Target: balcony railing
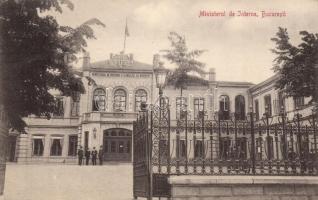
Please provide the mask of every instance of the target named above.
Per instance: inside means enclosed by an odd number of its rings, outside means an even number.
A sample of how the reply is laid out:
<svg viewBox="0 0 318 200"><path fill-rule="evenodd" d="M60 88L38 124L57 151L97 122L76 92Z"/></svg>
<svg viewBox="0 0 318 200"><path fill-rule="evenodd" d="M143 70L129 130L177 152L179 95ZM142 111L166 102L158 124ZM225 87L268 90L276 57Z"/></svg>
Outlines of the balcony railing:
<svg viewBox="0 0 318 200"><path fill-rule="evenodd" d="M84 113L83 118L83 122L98 121L128 121L132 122L132 121L136 120L137 114L136 112L91 112L89 113Z"/></svg>

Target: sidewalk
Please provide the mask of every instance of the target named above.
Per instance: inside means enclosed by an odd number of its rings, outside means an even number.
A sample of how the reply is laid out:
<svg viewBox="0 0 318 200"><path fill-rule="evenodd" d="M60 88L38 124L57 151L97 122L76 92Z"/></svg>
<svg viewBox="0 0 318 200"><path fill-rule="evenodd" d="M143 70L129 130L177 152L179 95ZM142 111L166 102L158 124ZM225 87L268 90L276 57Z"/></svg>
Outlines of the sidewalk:
<svg viewBox="0 0 318 200"><path fill-rule="evenodd" d="M125 164L112 163L102 166L88 166L66 165L23 165L11 164L7 165L6 178L4 194L5 200L87 200L129 200L133 199L132 188L132 164L123 163Z"/></svg>

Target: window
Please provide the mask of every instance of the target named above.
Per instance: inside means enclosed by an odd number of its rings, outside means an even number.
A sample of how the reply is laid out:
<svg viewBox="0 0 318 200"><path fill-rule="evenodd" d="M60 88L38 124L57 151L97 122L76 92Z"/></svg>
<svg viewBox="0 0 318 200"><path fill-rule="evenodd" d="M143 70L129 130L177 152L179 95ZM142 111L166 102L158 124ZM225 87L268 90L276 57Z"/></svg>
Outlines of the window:
<svg viewBox="0 0 318 200"><path fill-rule="evenodd" d="M187 98L185 97L176 97L176 117L177 119L181 119L185 118L185 116L187 108Z"/></svg>
<svg viewBox="0 0 318 200"><path fill-rule="evenodd" d="M130 153L130 144L131 146L130 141L127 141L126 146L126 152L129 153Z"/></svg>
<svg viewBox="0 0 318 200"><path fill-rule="evenodd" d="M119 141L118 144L118 153L124 153L124 142L123 141Z"/></svg>
<svg viewBox="0 0 318 200"><path fill-rule="evenodd" d="M164 108L165 108L170 105L169 102L169 97L163 96L165 97L160 98L160 105Z"/></svg>
<svg viewBox="0 0 318 200"><path fill-rule="evenodd" d="M78 137L75 135L71 136L69 136L69 144L68 148L69 147L68 151L68 155L71 156L76 156L77 154L77 147Z"/></svg>
<svg viewBox="0 0 318 200"><path fill-rule="evenodd" d="M118 134L120 136L125 136L125 132L122 130L120 130Z"/></svg>
<svg viewBox="0 0 318 200"><path fill-rule="evenodd" d="M126 92L122 89L117 89L114 94L114 111L117 112L126 111Z"/></svg>
<svg viewBox="0 0 318 200"><path fill-rule="evenodd" d="M227 138L221 138L220 140L219 151L219 155L220 159L225 160L229 159L230 157L230 150L231 142L230 138L226 137Z"/></svg>
<svg viewBox="0 0 318 200"><path fill-rule="evenodd" d="M110 147L111 149L110 148L111 153L116 153L116 141L111 141L111 145Z"/></svg>
<svg viewBox="0 0 318 200"><path fill-rule="evenodd" d="M281 152L283 159L288 159L288 144L287 140L286 135L281 135L280 138L280 144Z"/></svg>
<svg viewBox="0 0 318 200"><path fill-rule="evenodd" d="M283 91L279 91L278 96L278 100L279 108L278 109L280 114L284 109L285 111L285 99Z"/></svg>
<svg viewBox="0 0 318 200"><path fill-rule="evenodd" d="M294 108L297 109L302 108L300 107L304 106L304 97L294 97Z"/></svg>
<svg viewBox="0 0 318 200"><path fill-rule="evenodd" d="M72 98L71 99L71 116L76 117L74 116L79 116L79 112L80 100L80 94L77 92L75 96Z"/></svg>
<svg viewBox="0 0 318 200"><path fill-rule="evenodd" d="M144 89L140 89L136 91L135 96L135 111L139 111L140 109L141 103L146 103L147 101L147 93Z"/></svg>
<svg viewBox="0 0 318 200"><path fill-rule="evenodd" d="M109 153L109 141L105 141L104 144L104 151L105 153Z"/></svg>
<svg viewBox="0 0 318 200"><path fill-rule="evenodd" d="M43 156L44 146L44 137L42 136L37 136L33 137L33 155L36 156Z"/></svg>
<svg viewBox="0 0 318 200"><path fill-rule="evenodd" d="M245 100L244 96L240 95L239 95L235 97L235 118L238 120L244 120L245 118Z"/></svg>
<svg viewBox="0 0 318 200"><path fill-rule="evenodd" d="M263 144L262 146L263 142L263 139L261 137L257 137L259 138L256 138L256 160L262 160Z"/></svg>
<svg viewBox="0 0 318 200"><path fill-rule="evenodd" d="M228 96L227 95L224 95L220 96L220 102L219 100L220 109L219 107L220 115L220 119L223 120L229 120L230 118L230 101Z"/></svg>
<svg viewBox="0 0 318 200"><path fill-rule="evenodd" d="M49 155L54 156L61 156L62 154L62 138L58 137L54 137L52 138L51 147L51 154Z"/></svg>
<svg viewBox="0 0 318 200"><path fill-rule="evenodd" d="M198 98L194 98L194 117L195 119L202 118L204 114L204 98L200 98L202 97Z"/></svg>
<svg viewBox="0 0 318 200"><path fill-rule="evenodd" d="M257 100L254 101L255 105L255 113L256 121L258 121L260 117L259 114L259 101Z"/></svg>
<svg viewBox="0 0 318 200"><path fill-rule="evenodd" d="M92 110L95 111L105 111L106 107L106 94L104 90L100 88L97 89L96 88L93 94Z"/></svg>
<svg viewBox="0 0 318 200"><path fill-rule="evenodd" d="M59 117L63 117L64 115L64 111L63 98L61 97L56 97L55 100L55 108L53 112L53 116Z"/></svg>
<svg viewBox="0 0 318 200"><path fill-rule="evenodd" d="M300 149L300 156L304 157L308 155L309 155L310 150L308 149L310 149L309 146L310 142L309 142L308 138L305 137L307 136L305 136L297 138L297 140L300 139L300 141L297 141L298 145L298 149Z"/></svg>
<svg viewBox="0 0 318 200"><path fill-rule="evenodd" d="M271 95L266 95L264 98L265 112L269 114L269 116L272 116L272 108L271 99Z"/></svg>
<svg viewBox="0 0 318 200"><path fill-rule="evenodd" d="M274 151L273 147L274 149L273 141L273 137L271 136L267 136L266 139L266 150L265 148L266 152L267 158L268 159L270 160L274 158Z"/></svg>
<svg viewBox="0 0 318 200"><path fill-rule="evenodd" d="M117 136L117 133L114 129L111 133L111 136Z"/></svg>
<svg viewBox="0 0 318 200"><path fill-rule="evenodd" d="M159 142L159 151L161 158L162 159L164 160L168 158L168 144L167 140L161 139Z"/></svg>
<svg viewBox="0 0 318 200"><path fill-rule="evenodd" d="M247 157L247 141L245 137L240 137L242 138L237 138L236 144L237 146L237 158L242 159L246 159Z"/></svg>
<svg viewBox="0 0 318 200"><path fill-rule="evenodd" d="M203 156L203 141L199 140L196 140L195 143L195 150L194 154L195 158L202 158Z"/></svg>
<svg viewBox="0 0 318 200"><path fill-rule="evenodd" d="M178 153L180 158L185 158L187 154L186 145L186 141L184 140L179 140L179 149Z"/></svg>

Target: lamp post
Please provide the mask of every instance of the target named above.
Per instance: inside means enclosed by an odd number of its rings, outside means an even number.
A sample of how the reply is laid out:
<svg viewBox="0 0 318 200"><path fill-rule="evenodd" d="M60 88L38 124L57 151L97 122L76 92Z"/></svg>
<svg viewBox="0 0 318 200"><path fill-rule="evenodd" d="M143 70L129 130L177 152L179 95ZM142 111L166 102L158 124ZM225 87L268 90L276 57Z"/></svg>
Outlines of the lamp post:
<svg viewBox="0 0 318 200"><path fill-rule="evenodd" d="M163 93L163 89L165 85L168 71L163 65L163 62L159 62L159 66L154 69L155 77L156 81L156 85L159 89L159 124L166 124L162 121L166 119L163 117L166 111L165 103L163 102L164 100ZM159 125L159 146L158 151L159 149L158 157L159 161L158 166L159 168L159 172L161 172L161 157L163 156L161 152L162 152L161 148L160 143L162 139L162 137L166 135L166 132L161 129L161 125ZM165 149L168 155L167 162L168 165L167 172L170 173L170 126L167 127L169 127L167 133L168 135L167 146L161 147ZM152 186L150 186L150 191L151 195L153 190ZM168 120L168 125L170 121L170 116L166 120ZM152 195L149 199L150 200L152 199ZM169 115L169 113L168 112L168 117Z"/></svg>
<svg viewBox="0 0 318 200"><path fill-rule="evenodd" d="M164 67L162 62L160 62L159 65L159 67L155 68L154 71L156 80L156 84L159 89L159 101L160 109L162 105L161 106L162 101L163 89L165 85L166 81L166 77L167 77L168 70L165 68Z"/></svg>

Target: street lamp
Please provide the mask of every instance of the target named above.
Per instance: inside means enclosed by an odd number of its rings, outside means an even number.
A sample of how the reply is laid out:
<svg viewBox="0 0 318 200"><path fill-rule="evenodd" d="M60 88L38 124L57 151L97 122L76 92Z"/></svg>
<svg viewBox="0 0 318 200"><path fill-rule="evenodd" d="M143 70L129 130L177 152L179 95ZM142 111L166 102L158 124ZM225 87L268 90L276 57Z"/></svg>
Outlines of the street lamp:
<svg viewBox="0 0 318 200"><path fill-rule="evenodd" d="M166 82L167 72L168 74L168 69L164 68L163 64L161 61L159 64L159 67L155 68L154 71L156 80L156 84L159 89L159 95L160 99L161 99L163 92L163 90L162 92L164 86Z"/></svg>

